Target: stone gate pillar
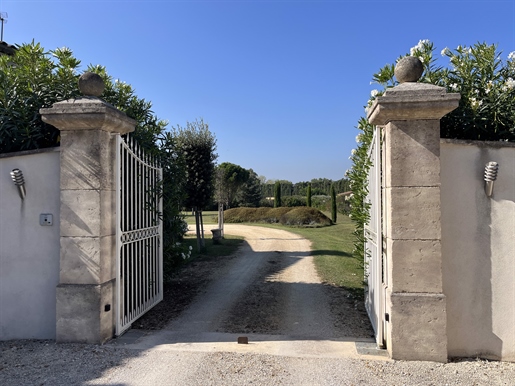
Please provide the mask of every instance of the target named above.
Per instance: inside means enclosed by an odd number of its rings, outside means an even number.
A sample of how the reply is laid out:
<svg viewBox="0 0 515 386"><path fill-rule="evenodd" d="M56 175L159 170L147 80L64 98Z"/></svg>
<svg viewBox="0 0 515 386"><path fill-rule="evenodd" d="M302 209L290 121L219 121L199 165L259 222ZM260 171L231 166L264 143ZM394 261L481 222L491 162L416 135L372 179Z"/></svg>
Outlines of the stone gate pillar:
<svg viewBox="0 0 515 386"><path fill-rule="evenodd" d="M423 71L422 63L416 57L406 57L399 62L395 70L396 78L401 84L386 91L384 95L375 100L368 113L369 123L384 126L384 160L382 181L383 189L384 237L386 241L387 280L386 303L387 322L386 335L387 350L392 358L402 360L425 360L447 362L446 301L442 287L440 205L440 118L458 107L460 94L447 94L445 88L417 82Z"/></svg>
<svg viewBox="0 0 515 386"><path fill-rule="evenodd" d="M134 131L136 122L98 97L104 89L104 84L99 75L86 73L79 79L79 87L85 97L55 103L52 107L40 110L43 121L61 130L60 206L60 280L56 293L57 310L56 321L56 342L71 342L102 343L114 335L115 327L116 223L115 191L116 135Z"/></svg>

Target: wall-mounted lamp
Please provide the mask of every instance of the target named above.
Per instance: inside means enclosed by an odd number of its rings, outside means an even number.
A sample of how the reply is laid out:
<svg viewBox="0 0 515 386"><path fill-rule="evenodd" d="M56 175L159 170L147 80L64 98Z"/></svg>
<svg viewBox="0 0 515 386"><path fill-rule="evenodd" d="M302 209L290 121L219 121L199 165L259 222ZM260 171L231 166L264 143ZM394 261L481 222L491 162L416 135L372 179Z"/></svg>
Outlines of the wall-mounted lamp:
<svg viewBox="0 0 515 386"><path fill-rule="evenodd" d="M497 177L498 169L499 166L497 162L491 161L486 164L485 169L484 179L485 181L485 192L488 197L491 197L493 193L494 183Z"/></svg>
<svg viewBox="0 0 515 386"><path fill-rule="evenodd" d="M21 170L17 169L13 169L10 173L12 179L14 183L18 188L19 194L22 200L25 198L26 194L25 184L23 175Z"/></svg>

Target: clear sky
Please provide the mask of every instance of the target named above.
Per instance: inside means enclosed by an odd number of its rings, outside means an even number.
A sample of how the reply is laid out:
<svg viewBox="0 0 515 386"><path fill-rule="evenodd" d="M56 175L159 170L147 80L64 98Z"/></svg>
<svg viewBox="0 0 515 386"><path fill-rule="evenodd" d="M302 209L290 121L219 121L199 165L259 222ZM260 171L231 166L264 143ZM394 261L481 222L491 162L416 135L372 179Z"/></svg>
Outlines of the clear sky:
<svg viewBox="0 0 515 386"><path fill-rule="evenodd" d="M89 64L106 65L109 74L132 85L139 96L152 102L157 116L175 126L203 117L217 138L218 162L231 162L253 170L269 179L282 179L298 182L318 178L341 179L350 165L349 156L358 132L355 128L374 85L370 83L373 74L387 63L392 63L422 39L434 41L442 66L448 61L440 56L441 49L483 42L498 45L505 59L509 52L515 51L515 0L503 1L351 1L347 0L319 1L244 1L103 0L99 1L0 0L0 11L9 14L4 29L4 40L13 45L35 40L49 50L65 46L70 48L85 67Z"/></svg>

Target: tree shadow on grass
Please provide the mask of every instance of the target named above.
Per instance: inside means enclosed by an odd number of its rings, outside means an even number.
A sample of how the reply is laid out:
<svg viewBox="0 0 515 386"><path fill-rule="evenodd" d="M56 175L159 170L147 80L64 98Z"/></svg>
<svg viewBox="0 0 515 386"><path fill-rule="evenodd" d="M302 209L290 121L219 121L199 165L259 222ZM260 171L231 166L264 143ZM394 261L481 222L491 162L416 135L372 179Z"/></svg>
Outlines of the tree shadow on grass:
<svg viewBox="0 0 515 386"><path fill-rule="evenodd" d="M334 250L315 250L311 252L312 257L313 256L322 256L320 255L329 256L340 256L344 257L353 258L352 254L347 252Z"/></svg>

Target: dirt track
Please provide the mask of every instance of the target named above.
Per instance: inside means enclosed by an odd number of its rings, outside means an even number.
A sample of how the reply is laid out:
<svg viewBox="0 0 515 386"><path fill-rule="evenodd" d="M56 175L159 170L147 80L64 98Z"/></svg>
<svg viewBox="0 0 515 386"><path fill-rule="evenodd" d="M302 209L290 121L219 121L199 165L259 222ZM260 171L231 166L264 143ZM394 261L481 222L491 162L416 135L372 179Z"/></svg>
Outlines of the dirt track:
<svg viewBox="0 0 515 386"><path fill-rule="evenodd" d="M323 350L314 343L335 345L331 343L356 340L371 341L372 331L361 300L355 299L346 290L321 283L314 267L309 241L291 232L269 228L228 224L225 229L226 234L243 236L246 241L232 260L212 272L212 280L192 304L162 330L139 339L136 343L138 348L146 348L159 344L195 344L201 351L206 343L218 342L215 350L228 350L227 341L232 349L241 349L233 346L237 336L247 336L252 341L268 342L281 340L283 343L279 351L295 352L299 355L311 355L309 350L297 347L304 345L302 341L310 341L315 354ZM267 352L271 348L266 343L251 347L258 352ZM325 351L335 351L333 347Z"/></svg>

